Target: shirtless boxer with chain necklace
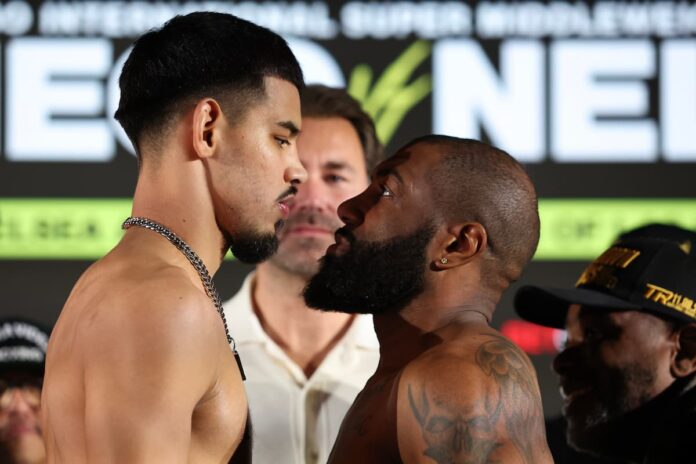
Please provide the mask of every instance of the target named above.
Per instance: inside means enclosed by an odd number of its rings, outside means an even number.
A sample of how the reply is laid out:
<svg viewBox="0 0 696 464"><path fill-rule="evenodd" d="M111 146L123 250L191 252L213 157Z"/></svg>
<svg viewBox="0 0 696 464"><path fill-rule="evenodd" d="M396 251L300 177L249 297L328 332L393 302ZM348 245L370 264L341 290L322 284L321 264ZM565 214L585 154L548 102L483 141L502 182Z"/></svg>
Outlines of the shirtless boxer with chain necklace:
<svg viewBox="0 0 696 464"><path fill-rule="evenodd" d="M270 256L277 247L276 232L287 214L289 199L307 175L297 157L294 141L301 125L299 91L304 84L299 66L284 40L268 30L229 15L214 13L194 13L174 19L137 40L120 77L121 99L116 116L135 146L141 164L131 218L123 225L128 229L119 244L81 276L64 306L49 343L41 409L49 463L227 463L234 454L235 462L246 462L247 403L240 370L230 349L218 297L206 274L216 272L228 248L243 262L258 262Z"/></svg>

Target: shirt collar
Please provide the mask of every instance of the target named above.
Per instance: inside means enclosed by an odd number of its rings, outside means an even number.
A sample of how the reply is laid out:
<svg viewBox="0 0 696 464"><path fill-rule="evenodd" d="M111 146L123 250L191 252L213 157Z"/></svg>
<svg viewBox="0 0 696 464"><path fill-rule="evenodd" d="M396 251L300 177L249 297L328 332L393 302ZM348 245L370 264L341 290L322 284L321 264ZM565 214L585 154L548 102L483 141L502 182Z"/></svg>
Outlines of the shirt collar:
<svg viewBox="0 0 696 464"><path fill-rule="evenodd" d="M379 349L379 343L374 328L372 315L366 314L358 314L353 322L352 326L346 333L344 337L346 343L354 345L356 347L373 350L374 349Z"/></svg>
<svg viewBox="0 0 696 464"><path fill-rule="evenodd" d="M230 333L237 344L252 343L263 343L268 339L256 315L253 310L252 290L253 284L253 280L255 272L250 272L244 280L240 289L233 297L223 304L223 309L230 328Z"/></svg>

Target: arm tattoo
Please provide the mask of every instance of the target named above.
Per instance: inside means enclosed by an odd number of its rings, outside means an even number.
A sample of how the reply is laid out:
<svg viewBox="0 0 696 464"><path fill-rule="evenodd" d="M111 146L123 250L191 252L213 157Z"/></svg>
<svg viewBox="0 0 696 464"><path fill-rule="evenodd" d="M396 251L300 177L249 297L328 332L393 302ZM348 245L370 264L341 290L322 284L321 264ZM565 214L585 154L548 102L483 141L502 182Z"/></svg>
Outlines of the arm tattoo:
<svg viewBox="0 0 696 464"><path fill-rule="evenodd" d="M490 335L496 339L484 343L480 346L476 354L476 362L486 375L493 377L498 386L501 400L505 406L505 423L509 438L518 450L526 463L533 464L533 438L539 437L540 430L543 426L543 417L541 401L533 375L533 367L516 346L501 336Z"/></svg>
<svg viewBox="0 0 696 464"><path fill-rule="evenodd" d="M423 454L439 464L495 464L493 454L503 443L501 427L506 431L509 439L517 449L526 464L533 464L533 450L535 430L544 425L540 400L532 373L532 366L512 343L501 337L495 336L494 340L484 342L477 351L475 358L477 364L484 374L494 379L495 387L485 390L484 394L464 403L454 400L450 396L428 391L424 385L419 389L409 383L407 390L409 406L420 428L427 447Z"/></svg>
<svg viewBox="0 0 696 464"><path fill-rule="evenodd" d="M433 407L424 387L421 391L420 399L416 399L412 387L408 384L408 396L410 407L422 431L422 435L427 445L424 455L432 459L439 464L453 464L457 463L476 464L483 464L492 463L489 456L501 445L496 439L496 426L502 410L500 401L493 401L489 398L473 402L468 405L461 406L449 404L445 401L435 401Z"/></svg>

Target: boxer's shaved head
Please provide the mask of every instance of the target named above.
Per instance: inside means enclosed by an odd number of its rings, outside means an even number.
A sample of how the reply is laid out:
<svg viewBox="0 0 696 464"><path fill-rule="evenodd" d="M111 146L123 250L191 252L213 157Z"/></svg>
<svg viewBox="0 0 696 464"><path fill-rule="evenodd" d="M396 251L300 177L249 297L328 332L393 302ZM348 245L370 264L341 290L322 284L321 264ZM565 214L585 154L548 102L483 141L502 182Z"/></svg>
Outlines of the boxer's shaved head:
<svg viewBox="0 0 696 464"><path fill-rule="evenodd" d="M434 206L448 222L477 222L483 225L488 235L489 262L487 268L508 282L516 280L535 252L539 238L539 221L536 192L532 182L522 165L506 152L479 141L438 135L429 135L412 141L409 145L428 144L439 152L441 159L427 175L433 196Z"/></svg>

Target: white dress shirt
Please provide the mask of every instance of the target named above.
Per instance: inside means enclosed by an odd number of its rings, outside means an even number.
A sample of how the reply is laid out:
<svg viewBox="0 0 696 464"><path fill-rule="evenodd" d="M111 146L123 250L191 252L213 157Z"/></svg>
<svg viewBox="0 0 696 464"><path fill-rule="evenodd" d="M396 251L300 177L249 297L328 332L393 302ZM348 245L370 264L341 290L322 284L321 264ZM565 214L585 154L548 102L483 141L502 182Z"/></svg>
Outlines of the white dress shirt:
<svg viewBox="0 0 696 464"><path fill-rule="evenodd" d="M338 432L342 420L356 396L377 367L379 356L379 345L375 334L371 315L358 315L343 337L328 354L308 380L302 369L266 334L253 310L251 289L254 272L245 279L239 292L224 304L224 311L239 352L247 378L245 384L251 413L253 436L253 462L263 464L313 464L326 462Z"/></svg>

